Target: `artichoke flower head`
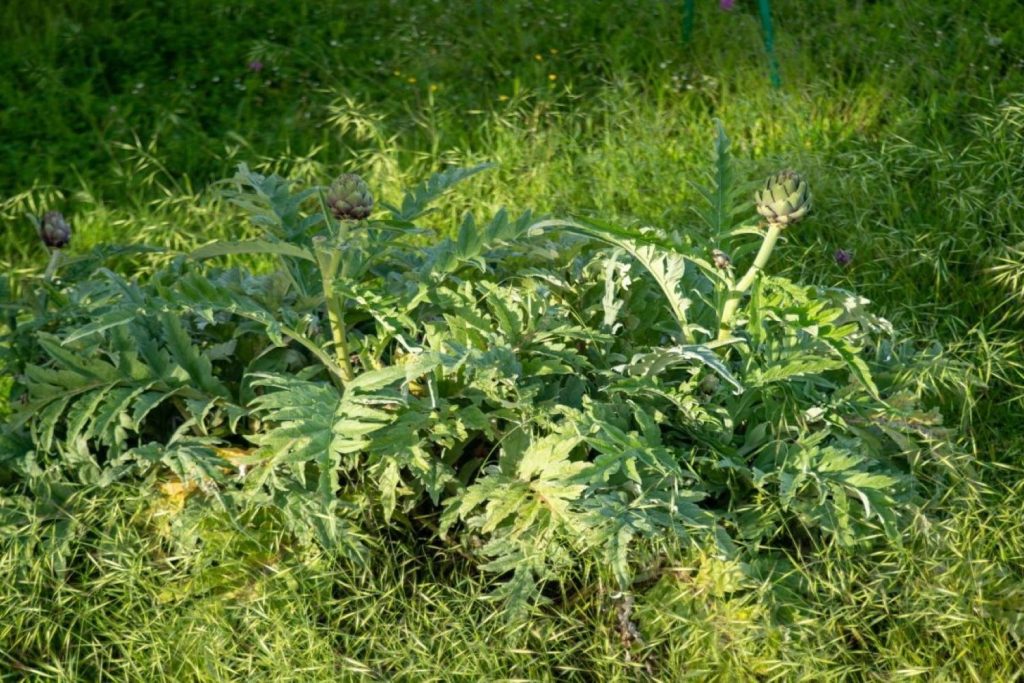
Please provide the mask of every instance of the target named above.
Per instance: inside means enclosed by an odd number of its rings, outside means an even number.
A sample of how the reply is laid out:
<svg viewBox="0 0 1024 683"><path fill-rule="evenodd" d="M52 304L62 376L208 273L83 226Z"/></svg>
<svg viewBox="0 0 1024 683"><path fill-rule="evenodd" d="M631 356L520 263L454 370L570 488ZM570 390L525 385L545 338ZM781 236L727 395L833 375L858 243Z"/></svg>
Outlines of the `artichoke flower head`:
<svg viewBox="0 0 1024 683"><path fill-rule="evenodd" d="M374 203L373 197L366 182L357 174L346 173L338 176L330 186L326 199L328 205L334 217L340 220L361 220L367 218L372 211Z"/></svg>
<svg viewBox="0 0 1024 683"><path fill-rule="evenodd" d="M48 248L55 249L61 249L69 244L72 234L71 227L61 212L52 210L46 212L43 216L37 227L38 233L40 238Z"/></svg>
<svg viewBox="0 0 1024 683"><path fill-rule="evenodd" d="M807 182L797 172L786 170L770 176L755 194L756 207L759 214L767 220L770 224L785 227L797 222L805 217L811 208L811 200Z"/></svg>

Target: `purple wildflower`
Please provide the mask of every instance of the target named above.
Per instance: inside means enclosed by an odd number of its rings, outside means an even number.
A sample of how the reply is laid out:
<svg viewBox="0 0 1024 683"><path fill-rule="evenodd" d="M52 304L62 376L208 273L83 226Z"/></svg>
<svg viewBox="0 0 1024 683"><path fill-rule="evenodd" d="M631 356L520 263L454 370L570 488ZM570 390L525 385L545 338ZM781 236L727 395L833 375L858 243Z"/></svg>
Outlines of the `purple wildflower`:
<svg viewBox="0 0 1024 683"><path fill-rule="evenodd" d="M730 11L734 9L735 5L735 0L721 0L720 5L721 10L726 11Z"/></svg>
<svg viewBox="0 0 1024 683"><path fill-rule="evenodd" d="M262 61L258 59L254 59L247 64L247 68L251 71L255 73L259 73L263 69L264 65Z"/></svg>
<svg viewBox="0 0 1024 683"><path fill-rule="evenodd" d="M849 266L853 259L853 253L844 249L837 249L834 255L834 258L837 264L842 267Z"/></svg>

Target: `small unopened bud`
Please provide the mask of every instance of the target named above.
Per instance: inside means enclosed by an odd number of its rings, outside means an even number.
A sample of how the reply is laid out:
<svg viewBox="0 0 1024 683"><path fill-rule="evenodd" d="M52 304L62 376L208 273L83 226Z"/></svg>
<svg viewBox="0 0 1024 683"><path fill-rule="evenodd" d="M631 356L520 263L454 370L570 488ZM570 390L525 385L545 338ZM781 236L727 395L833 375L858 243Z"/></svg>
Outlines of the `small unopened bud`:
<svg viewBox="0 0 1024 683"><path fill-rule="evenodd" d="M844 249L839 249L834 253L834 258L837 264L842 267L849 266L853 259L853 253Z"/></svg>
<svg viewBox="0 0 1024 683"><path fill-rule="evenodd" d="M314 313L308 313L303 319L306 325L306 332L307 336L315 337L319 335L321 330L321 322L319 316Z"/></svg>
<svg viewBox="0 0 1024 683"><path fill-rule="evenodd" d="M340 220L361 220L367 218L372 211L374 204L373 197L366 182L357 174L347 173L338 176L330 186L326 199L328 205L334 217Z"/></svg>
<svg viewBox="0 0 1024 683"><path fill-rule="evenodd" d="M718 389L720 382L717 376L712 374L707 374L701 381L699 385L701 392L708 394L712 394Z"/></svg>
<svg viewBox="0 0 1024 683"><path fill-rule="evenodd" d="M728 254L718 249L714 249L712 253L713 259L713 263L717 269L724 270L732 266L732 262Z"/></svg>
<svg viewBox="0 0 1024 683"><path fill-rule="evenodd" d="M38 232L39 236L46 246L53 249L61 249L69 244L72 234L72 230L70 225L66 220L61 212L57 211L48 211L43 216L41 221L38 226Z"/></svg>

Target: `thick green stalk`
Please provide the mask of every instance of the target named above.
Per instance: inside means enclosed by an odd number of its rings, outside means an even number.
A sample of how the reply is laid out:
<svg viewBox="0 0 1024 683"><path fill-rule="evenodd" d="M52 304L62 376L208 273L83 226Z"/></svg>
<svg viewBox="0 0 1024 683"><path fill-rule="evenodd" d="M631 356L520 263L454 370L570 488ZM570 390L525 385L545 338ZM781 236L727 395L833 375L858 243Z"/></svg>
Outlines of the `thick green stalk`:
<svg viewBox="0 0 1024 683"><path fill-rule="evenodd" d="M326 256L323 250L318 250L317 255L320 266L326 310L333 340L338 364L341 370L343 382L348 382L355 376L351 365L347 343L347 330L344 322L343 301L336 294L333 287L334 281L338 273L342 251L335 246Z"/></svg>
<svg viewBox="0 0 1024 683"><path fill-rule="evenodd" d="M761 246L753 263L742 278L730 291L723 309L719 325L718 341L723 341L731 336L732 328L731 323L742 297L750 288L759 272L763 270L773 250L777 240L782 230L782 226L777 224L770 224Z"/></svg>
<svg viewBox="0 0 1024 683"><path fill-rule="evenodd" d="M49 262L44 272L43 279L45 283L52 283L62 259L62 253L60 249L51 249ZM46 288L40 288L35 297L35 302L36 316L41 318L46 315L50 293ZM13 331L14 326L10 327Z"/></svg>
<svg viewBox="0 0 1024 683"><path fill-rule="evenodd" d="M44 280L48 282L52 281L61 260L62 254L60 249L51 249L51 256L47 267L44 273Z"/></svg>

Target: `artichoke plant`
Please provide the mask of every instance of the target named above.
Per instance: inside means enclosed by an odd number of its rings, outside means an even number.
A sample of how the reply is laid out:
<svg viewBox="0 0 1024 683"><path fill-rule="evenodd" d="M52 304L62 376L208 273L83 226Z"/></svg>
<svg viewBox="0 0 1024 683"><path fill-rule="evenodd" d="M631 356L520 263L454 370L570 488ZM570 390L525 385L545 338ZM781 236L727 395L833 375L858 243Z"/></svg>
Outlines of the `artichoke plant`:
<svg viewBox="0 0 1024 683"><path fill-rule="evenodd" d="M39 236L47 247L53 249L60 249L68 245L70 241L72 233L71 227L61 212L57 211L48 211L43 216L41 221L37 227Z"/></svg>
<svg viewBox="0 0 1024 683"><path fill-rule="evenodd" d="M767 220L769 224L785 227L797 222L806 216L811 207L810 195L807 183L797 172L786 170L770 176L759 191L754 194L758 213Z"/></svg>
<svg viewBox="0 0 1024 683"><path fill-rule="evenodd" d="M768 221L768 227L754 261L745 274L731 289L723 306L719 322L719 341L727 340L732 335L732 321L742 297L749 290L758 274L763 271L781 233L787 227L804 218L810 210L811 205L808 184L797 172L784 170L769 177L760 190L754 193L757 212Z"/></svg>
<svg viewBox="0 0 1024 683"><path fill-rule="evenodd" d="M347 173L338 176L330 186L326 200L334 217L340 220L362 220L369 216L373 208L374 202L373 197L366 182L357 174Z"/></svg>

